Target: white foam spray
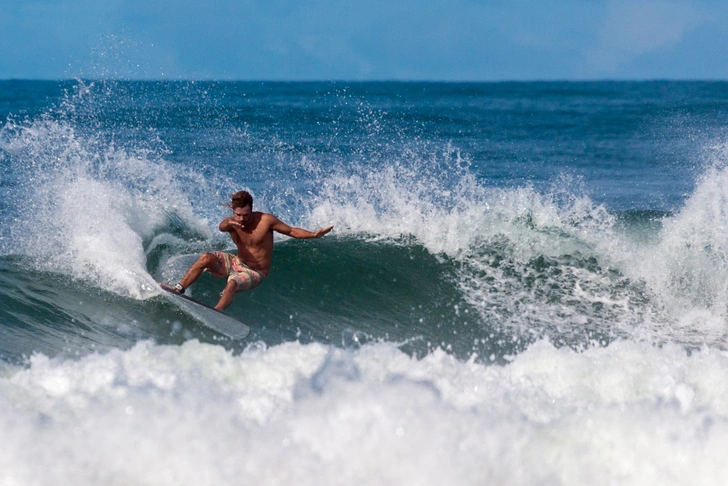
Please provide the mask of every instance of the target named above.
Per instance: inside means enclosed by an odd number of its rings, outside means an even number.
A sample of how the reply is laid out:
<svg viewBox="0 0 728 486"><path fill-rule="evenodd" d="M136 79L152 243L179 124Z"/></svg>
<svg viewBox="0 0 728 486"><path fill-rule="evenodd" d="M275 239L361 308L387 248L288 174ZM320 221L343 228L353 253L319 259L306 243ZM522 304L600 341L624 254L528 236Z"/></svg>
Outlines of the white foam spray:
<svg viewBox="0 0 728 486"><path fill-rule="evenodd" d="M4 251L19 252L29 258L39 270L65 274L112 292L141 299L155 287L154 280L147 272L143 242L169 223L172 216L185 221L186 225L204 237L211 238L207 221L192 209L192 199L208 186L203 178L175 167L147 151L132 153L113 145L79 135L69 123L61 121L38 120L30 124L20 125L7 124L3 129L3 150L13 161L16 173L23 174L19 190L13 202L18 208L19 216L12 226L12 247Z"/></svg>
<svg viewBox="0 0 728 486"><path fill-rule="evenodd" d="M728 335L728 171L723 164L717 164L708 168L698 181L694 192L680 211L673 216L665 219L658 243L654 246L634 252L632 265L628 273L643 279L656 298L656 302L669 316L670 333L674 336L689 335L695 340L707 342L724 341Z"/></svg>
<svg viewBox="0 0 728 486"><path fill-rule="evenodd" d="M622 263L625 244L615 228L615 218L603 206L594 204L588 197L574 194L571 181L563 180L544 195L529 187L503 189L486 187L468 169L447 177L423 164L425 168L415 169L406 165L393 165L378 171L347 169L346 173L326 178L323 194L308 211L315 224L334 223L338 234L363 234L367 237L409 244L412 240L459 268L456 284L468 304L479 312L487 325L530 335L557 334L583 335L597 330L610 335L614 330L633 332L635 324L642 320L643 309L632 306L630 302L635 291L619 270Z"/></svg>
<svg viewBox="0 0 728 486"><path fill-rule="evenodd" d="M649 238L638 238L620 229L616 216L578 192L568 180L557 182L551 192L540 193L529 187L503 189L486 187L468 170L446 175L433 169L437 164L422 159L417 163L394 163L377 171L353 165L323 179L323 190L307 212L313 225L335 224L337 234L350 234L408 244L412 239L432 253L462 265L458 284L467 302L480 311L484 320L524 332L558 334L588 327L612 334L695 344L725 342L728 335L728 230L728 202L728 172L720 162L707 169L697 184L696 191L677 214L662 221L662 230Z"/></svg>
<svg viewBox="0 0 728 486"><path fill-rule="evenodd" d="M635 342L619 342L578 353L540 341L502 367L459 361L439 349L418 360L403 353L391 344L371 344L348 350L290 343L268 348L257 344L236 357L219 347L191 341L181 346L158 346L142 342L130 350L90 355L76 361L50 360L37 354L27 369L5 368L0 379L0 481L4 484L204 484L448 484L693 484L719 485L728 480L723 451L728 447L728 354L708 347L689 355L679 346L669 345L659 348Z"/></svg>

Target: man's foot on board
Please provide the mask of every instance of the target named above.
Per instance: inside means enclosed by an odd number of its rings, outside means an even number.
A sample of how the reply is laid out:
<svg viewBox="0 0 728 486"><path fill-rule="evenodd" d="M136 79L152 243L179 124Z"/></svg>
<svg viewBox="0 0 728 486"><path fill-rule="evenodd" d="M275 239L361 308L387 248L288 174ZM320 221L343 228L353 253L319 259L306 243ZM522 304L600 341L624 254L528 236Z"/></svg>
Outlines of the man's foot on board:
<svg viewBox="0 0 728 486"><path fill-rule="evenodd" d="M173 292L180 295L184 294L186 289L181 286L180 284L176 284L175 286L171 286L171 285L165 283L159 282L160 287L171 292Z"/></svg>

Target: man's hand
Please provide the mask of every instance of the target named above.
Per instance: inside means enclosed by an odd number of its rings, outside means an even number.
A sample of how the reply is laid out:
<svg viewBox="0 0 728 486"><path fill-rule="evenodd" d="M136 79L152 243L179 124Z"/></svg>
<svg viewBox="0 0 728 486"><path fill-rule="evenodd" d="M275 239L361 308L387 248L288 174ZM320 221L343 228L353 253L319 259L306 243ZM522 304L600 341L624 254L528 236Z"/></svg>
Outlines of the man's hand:
<svg viewBox="0 0 728 486"><path fill-rule="evenodd" d="M320 238L329 233L333 228L333 226L330 226L326 228L321 228L315 231L314 234L314 238Z"/></svg>
<svg viewBox="0 0 728 486"><path fill-rule="evenodd" d="M234 229L238 229L242 230L244 229L244 225L236 221L232 218L226 218L221 222L219 226L219 230L225 232L229 232Z"/></svg>

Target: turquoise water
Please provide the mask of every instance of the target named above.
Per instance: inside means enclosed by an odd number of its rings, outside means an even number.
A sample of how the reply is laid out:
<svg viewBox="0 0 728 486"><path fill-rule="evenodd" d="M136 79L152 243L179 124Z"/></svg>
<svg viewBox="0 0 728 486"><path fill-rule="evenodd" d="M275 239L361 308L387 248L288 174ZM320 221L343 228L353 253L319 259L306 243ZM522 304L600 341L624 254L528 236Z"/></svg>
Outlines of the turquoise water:
<svg viewBox="0 0 728 486"><path fill-rule="evenodd" d="M6 439L0 461L0 483L44 484L68 478L77 483L234 484L240 483L471 484L685 483L699 471L707 485L726 482L720 453L728 441L727 269L728 179L724 130L728 116L728 84L688 82L596 83L250 83L116 82L0 81L1 226L0 231L0 430ZM271 212L290 224L312 229L333 224L334 232L319 241L277 238L272 271L261 287L238 296L228 312L253 328L246 341L230 341L201 326L156 294L155 280L176 282L201 251L232 249L230 240L216 230L230 193L242 189L253 192L256 209ZM225 282L205 274L190 290L195 298L214 304ZM62 465L46 470L37 464L62 459Z"/></svg>

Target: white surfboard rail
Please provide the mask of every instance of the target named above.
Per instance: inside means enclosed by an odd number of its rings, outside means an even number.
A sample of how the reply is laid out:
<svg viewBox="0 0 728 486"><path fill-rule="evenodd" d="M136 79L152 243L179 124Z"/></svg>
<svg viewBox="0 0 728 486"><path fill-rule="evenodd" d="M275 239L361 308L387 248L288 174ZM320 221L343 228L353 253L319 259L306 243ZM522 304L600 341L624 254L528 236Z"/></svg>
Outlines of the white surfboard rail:
<svg viewBox="0 0 728 486"><path fill-rule="evenodd" d="M250 327L238 320L203 303L197 301L189 297L174 291L163 283L159 286L166 291L161 293L183 311L207 327L234 340L238 340L246 338L250 332Z"/></svg>

